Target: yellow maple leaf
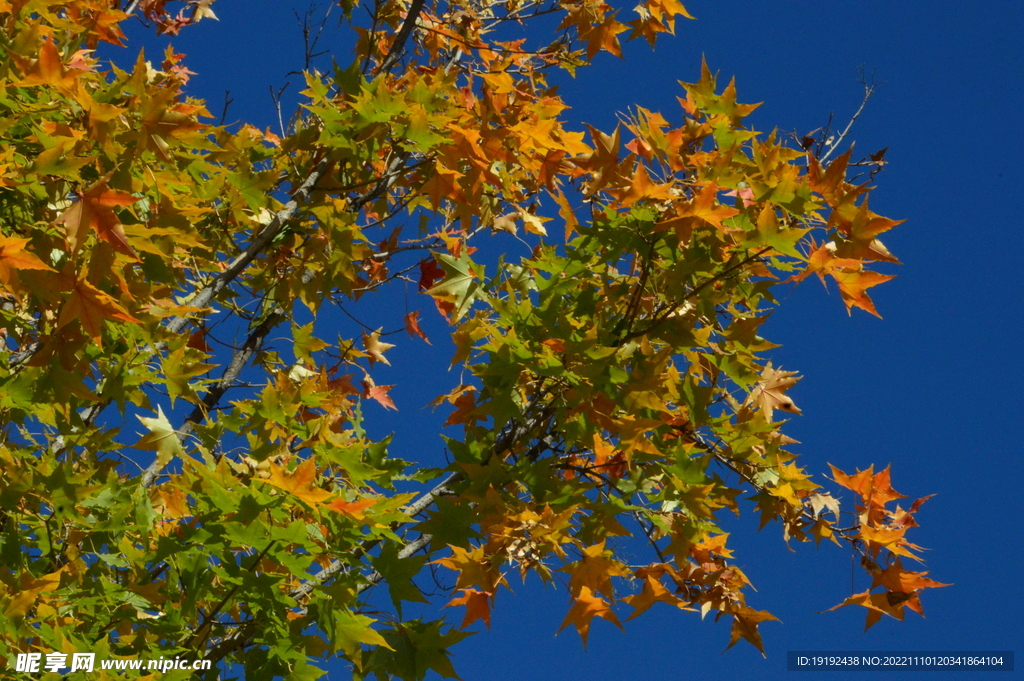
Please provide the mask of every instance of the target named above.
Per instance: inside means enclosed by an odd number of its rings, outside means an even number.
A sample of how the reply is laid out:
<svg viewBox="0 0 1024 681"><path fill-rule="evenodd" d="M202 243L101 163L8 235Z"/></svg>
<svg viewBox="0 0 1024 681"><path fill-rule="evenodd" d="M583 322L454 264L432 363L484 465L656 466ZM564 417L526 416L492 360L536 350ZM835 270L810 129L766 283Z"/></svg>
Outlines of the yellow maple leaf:
<svg viewBox="0 0 1024 681"><path fill-rule="evenodd" d="M371 365L375 362L380 362L390 366L389 361L385 358L383 353L389 349L395 347L394 344L385 343L380 341L380 337L382 328L368 334L363 333L363 342L365 350L369 356Z"/></svg>
<svg viewBox="0 0 1024 681"><path fill-rule="evenodd" d="M801 413L791 398L784 393L801 378L796 372L788 372L774 369L769 361L761 374L762 379L755 387L748 397L745 404L752 404L761 409L767 422L773 422L773 413L775 409L797 414Z"/></svg>

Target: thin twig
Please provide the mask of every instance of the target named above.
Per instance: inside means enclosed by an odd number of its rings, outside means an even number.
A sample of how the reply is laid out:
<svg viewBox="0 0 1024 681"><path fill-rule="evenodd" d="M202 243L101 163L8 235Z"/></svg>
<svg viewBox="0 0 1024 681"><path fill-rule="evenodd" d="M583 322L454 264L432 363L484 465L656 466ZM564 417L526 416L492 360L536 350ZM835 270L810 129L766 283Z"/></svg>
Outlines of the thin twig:
<svg viewBox="0 0 1024 681"><path fill-rule="evenodd" d="M224 96L224 102L222 112L219 123L220 127L224 125L230 105L232 104L234 100L230 98L230 90L226 90Z"/></svg>
<svg viewBox="0 0 1024 681"><path fill-rule="evenodd" d="M857 110L851 118L844 130L834 142L830 144L824 155L819 159L822 164L838 149L851 130L855 122L863 111L876 86L874 83L868 84L862 77L861 81L864 87L865 92L861 103Z"/></svg>
<svg viewBox="0 0 1024 681"><path fill-rule="evenodd" d="M290 81L275 92L272 85L267 85L270 91L270 95L275 107L279 123L280 132L282 137L288 136L283 122L283 118L281 102L281 96L290 84Z"/></svg>

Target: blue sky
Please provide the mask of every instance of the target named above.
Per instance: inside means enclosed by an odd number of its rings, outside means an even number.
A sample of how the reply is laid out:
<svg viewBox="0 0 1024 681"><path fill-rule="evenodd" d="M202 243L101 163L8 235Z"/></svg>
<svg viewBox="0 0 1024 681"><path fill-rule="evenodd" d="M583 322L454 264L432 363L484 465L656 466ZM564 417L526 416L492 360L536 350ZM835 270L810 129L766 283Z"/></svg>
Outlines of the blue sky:
<svg viewBox="0 0 1024 681"><path fill-rule="evenodd" d="M784 679L787 650L1013 650L1021 642L1022 560L1021 444L1024 331L1024 222L1014 205L1024 187L1024 137L1019 120L1024 107L1024 6L1018 1L896 3L877 0L850 2L692 2L685 3L698 20L679 23L677 35L651 50L641 40L626 45L624 62L606 54L561 87L571 121L611 130L617 112L637 104L679 121L677 80L696 81L702 54L723 79L736 76L740 102L765 102L747 121L758 129L807 132L824 124L832 111L843 124L861 102L858 67L881 84L850 136L861 154L890 147L871 202L876 213L908 220L888 235L885 243L903 262L894 281L871 291L883 320L858 312L848 317L837 294L810 279L791 291L761 333L784 346L771 353L775 364L806 376L790 393L804 412L786 427L810 471L822 475L830 462L845 470L892 463L894 487L911 498L937 494L919 513L914 542L926 547L930 577L956 585L925 594L926 620L910 613L903 624L886 618L865 634L863 608L818 614L850 595L851 557L845 548L801 545L788 552L775 525L757 534L753 513L731 523L738 563L758 589L749 602L784 621L761 626L768 658L742 643L723 655L730 626L658 606L627 625L627 633L595 620L586 652L572 630L554 636L568 607L567 595L530 583L499 595L491 627L455 648L455 667L465 681L575 678L665 681L687 678ZM193 27L172 41L196 75L190 87L218 117L226 88L234 99L227 120L247 119L263 127L276 123L267 88L301 66L301 38L289 2L220 0L214 7L221 20ZM432 348L402 337L389 355L395 368L377 382L396 383L397 418L367 408L382 430L396 430L394 454L436 465L443 455L435 415L419 407L457 379L445 373L450 350L429 303L409 292L410 302L431 319ZM971 679L978 672L929 672L928 679ZM345 667L332 662L328 679L347 679ZM325 43L346 63L348 45ZM827 679L866 678L863 674L835 672ZM293 75L290 94L302 89ZM857 591L866 588L858 568Z"/></svg>

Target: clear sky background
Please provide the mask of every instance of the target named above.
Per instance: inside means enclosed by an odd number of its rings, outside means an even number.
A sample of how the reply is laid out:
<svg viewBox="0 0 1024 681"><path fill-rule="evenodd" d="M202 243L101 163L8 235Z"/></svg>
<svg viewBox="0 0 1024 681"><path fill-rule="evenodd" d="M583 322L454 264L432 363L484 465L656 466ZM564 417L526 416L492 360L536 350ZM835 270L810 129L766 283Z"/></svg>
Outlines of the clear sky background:
<svg viewBox="0 0 1024 681"><path fill-rule="evenodd" d="M754 513L729 522L737 562L758 589L748 601L783 620L761 625L768 659L743 642L722 656L729 637L728 618L717 624L660 604L621 631L595 619L586 652L572 628L555 637L569 604L567 595L530 583L499 594L491 627L455 647L455 668L466 681L593 679L642 680L785 678L787 650L1022 650L1022 514L1024 398L1024 221L1017 205L1024 190L1024 94L1024 4L1017 0L971 2L771 2L685 2L698 21L684 22L652 52L643 40L627 44L624 62L604 53L575 79L561 78L571 121L611 130L617 113L636 103L679 123L678 80L696 81L702 53L723 81L735 75L741 102L765 102L747 121L759 130L808 131L825 124L831 111L843 125L862 100L857 68L881 84L851 135L862 154L890 146L871 209L908 222L886 235L886 245L906 264L893 270L899 278L871 291L883 321L858 311L848 318L838 294L809 279L791 292L761 333L784 346L770 353L775 364L806 376L790 393L804 412L786 427L809 470L823 476L829 462L845 470L892 464L894 487L911 499L936 493L920 512L911 541L929 548L926 567L934 579L956 585L924 594L925 620L909 612L903 624L887 618L865 633L862 607L818 614L851 594L851 553L833 545L784 547L778 525L757 533ZM267 86L283 84L301 65L301 37L291 10L307 4L282 0L219 0L214 8L220 18L186 30L172 42L196 75L189 87L219 117L225 89L234 100L227 119L277 126ZM422 308L434 346L398 337L390 372L374 373L378 383L396 383L397 417L370 406L366 413L378 432L396 431L394 455L436 466L444 459L438 417L420 406L459 381L446 372L451 347L430 301L408 290L410 308ZM928 680L976 678L978 671L926 672ZM322 45L347 64L350 47L335 40ZM157 63L163 41L147 37L147 55ZM346 667L334 660L328 679L348 679ZM407 302L402 294L380 301L380 310ZM864 674L835 672L822 679L869 678ZM858 566L856 591L868 587ZM520 254L525 248L508 238L508 249ZM292 75L291 95L302 87Z"/></svg>

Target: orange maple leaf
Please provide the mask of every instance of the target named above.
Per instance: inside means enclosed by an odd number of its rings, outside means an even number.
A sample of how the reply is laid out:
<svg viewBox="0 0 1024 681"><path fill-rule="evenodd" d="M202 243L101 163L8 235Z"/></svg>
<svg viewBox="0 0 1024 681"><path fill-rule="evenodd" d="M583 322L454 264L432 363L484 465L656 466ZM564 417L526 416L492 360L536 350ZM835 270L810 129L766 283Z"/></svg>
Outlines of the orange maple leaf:
<svg viewBox="0 0 1024 681"><path fill-rule="evenodd" d="M617 193L619 202L625 207L630 206L641 200L668 200L673 198L671 191L672 183L657 184L653 183L644 164L640 163L633 175L629 189Z"/></svg>
<svg viewBox="0 0 1024 681"><path fill-rule="evenodd" d="M858 470L855 475L848 475L833 465L829 464L833 474L833 479L840 485L860 495L860 503L862 507L875 509L883 508L886 503L906 497L894 490L891 486L891 466L887 466L884 470L876 474L873 469L873 465L862 471ZM913 505L910 513L916 512L917 508L930 497L926 497Z"/></svg>
<svg viewBox="0 0 1024 681"><path fill-rule="evenodd" d="M657 602L664 602L684 610L687 604L668 590L654 574L647 574L644 579L644 583L641 593L626 597L621 599L635 609L625 621L631 620L640 615Z"/></svg>
<svg viewBox="0 0 1024 681"><path fill-rule="evenodd" d="M629 571L620 563L611 558L612 552L605 549L605 540L583 550L583 554L581 560L561 568L562 571L571 573L570 584L570 591L575 594L580 592L584 589L605 594L609 598L614 600L614 590L610 577L617 576L630 576Z"/></svg>
<svg viewBox="0 0 1024 681"><path fill-rule="evenodd" d="M493 597L492 593L469 589L463 589L463 596L451 600L445 607L452 607L461 605L466 607L465 617L460 625L460 629L464 629L478 619L483 619L488 629L490 628L491 609L490 605Z"/></svg>
<svg viewBox="0 0 1024 681"><path fill-rule="evenodd" d="M459 573L456 584L456 588L465 590L474 587L480 587L480 591L494 594L498 585L505 583L505 579L492 563L491 557L486 555L482 546L473 547L471 551L458 546L448 545L452 552L452 556L434 561L434 563L446 567Z"/></svg>
<svg viewBox="0 0 1024 681"><path fill-rule="evenodd" d="M582 639L585 649L591 621L596 616L613 623L621 629L623 628L618 618L607 602L599 596L595 596L591 589L584 586L574 599L573 604L561 626L559 632L566 628L570 623L574 625Z"/></svg>
<svg viewBox="0 0 1024 681"><path fill-rule="evenodd" d="M892 592L911 593L927 588L936 588L950 586L925 577L929 572L913 572L904 570L900 560L896 560L894 563L875 575L871 589L881 586Z"/></svg>
<svg viewBox="0 0 1024 681"><path fill-rule="evenodd" d="M746 606L738 606L730 610L730 614L734 617L729 644L726 649L730 648L742 638L752 644L761 652L762 656L766 657L761 636L758 629L758 624L765 621L780 621L777 617L766 611L759 611Z"/></svg>
<svg viewBox="0 0 1024 681"><path fill-rule="evenodd" d="M920 606L919 602L912 604L908 601L917 600L917 596L906 597L906 594L894 594L893 592L873 593L866 591L850 596L841 603L831 608L827 612L851 605L858 605L868 609L865 630L869 629L886 614L902 622L904 614L903 609L905 605L917 611Z"/></svg>
<svg viewBox="0 0 1024 681"><path fill-rule="evenodd" d="M864 471L858 470L856 474L852 475L847 474L830 463L829 465L832 471L834 481L838 484L857 493L865 500L870 496L870 488L873 478L873 465Z"/></svg>
<svg viewBox="0 0 1024 681"><path fill-rule="evenodd" d="M130 322L139 322L139 320L131 315L111 296L96 288L84 276L75 282L73 290L61 310L57 324L58 329L75 320L79 320L84 331L98 344L102 344L102 323L107 320L116 320Z"/></svg>
<svg viewBox="0 0 1024 681"><path fill-rule="evenodd" d="M617 35L625 31L628 27L616 20L617 12L613 12L599 23L591 23L585 26L580 24L579 31L579 38L586 43L587 60L592 59L599 50L605 50L622 59L621 47Z"/></svg>
<svg viewBox="0 0 1024 681"><path fill-rule="evenodd" d="M722 223L722 221L739 214L740 211L733 207L727 206L719 203L717 198L718 186L712 183L703 187L692 200L676 204L676 214L677 218L690 217L696 217L710 224L723 233L728 231Z"/></svg>
<svg viewBox="0 0 1024 681"><path fill-rule="evenodd" d="M388 392L395 386L391 385L382 385L380 386L373 384L372 380L363 380L364 391L363 396L366 398L375 400L387 409L397 410L397 407L388 394Z"/></svg>
<svg viewBox="0 0 1024 681"><path fill-rule="evenodd" d="M616 452L614 447L602 439L599 434L594 434L594 467L598 473L612 479L618 479L624 476L629 468L623 452Z"/></svg>
<svg viewBox="0 0 1024 681"><path fill-rule="evenodd" d="M59 51L51 39L45 38L39 50L38 59L32 60L8 52L24 75L22 79L13 84L17 86L48 85L66 91L71 90L76 83L78 76L85 70L75 69L69 69L63 64Z"/></svg>
<svg viewBox="0 0 1024 681"><path fill-rule="evenodd" d="M138 256L129 243L118 218L111 208L115 206L130 206L140 199L124 192L108 189L106 180L101 180L82 193L77 201L55 220L54 224L64 224L69 249L74 252L85 239L89 231L95 231L98 237L109 243L115 250L138 260Z"/></svg>
<svg viewBox="0 0 1024 681"><path fill-rule="evenodd" d="M865 293L866 289L880 284L894 278L896 275L885 275L875 272L866 270L858 271L833 270L828 273L835 279L840 289L840 293L848 311L852 313L852 307L859 307L877 317L881 318L869 296Z"/></svg>
<svg viewBox="0 0 1024 681"><path fill-rule="evenodd" d="M869 525L861 525L860 534L866 543L873 556L877 556L879 549L884 547L894 555L904 556L922 562L911 550L921 550L923 548L907 541L903 536L908 528L880 527L873 527Z"/></svg>
<svg viewBox="0 0 1024 681"><path fill-rule="evenodd" d="M317 472L315 462L311 459L307 459L289 473L284 467L270 462L270 475L265 480L266 482L295 496L311 506L322 504L326 499L331 498L333 494L315 485Z"/></svg>
<svg viewBox="0 0 1024 681"><path fill-rule="evenodd" d="M434 172L422 186L420 191L430 198L432 209L437 210L440 206L443 199L465 200L458 185L458 179L463 177L463 173L447 168L438 162L435 166Z"/></svg>
<svg viewBox="0 0 1024 681"><path fill-rule="evenodd" d="M579 167L589 172L591 177L584 187L584 197L592 196L603 187L611 183L617 174L619 161L618 157L621 135L621 125L617 125L615 130L610 136L586 124L596 147L593 152L577 157L572 161Z"/></svg>
<svg viewBox="0 0 1024 681"><path fill-rule="evenodd" d="M859 259L845 256L856 255L876 260L898 262L878 239L870 239L863 241L846 242L838 246L831 242L823 244L818 248L812 241L812 251L807 260L807 267L801 272L791 277L788 281L801 281L812 273L817 274L824 284L826 275L831 276L839 286L841 296L848 311L852 313L852 307L858 307L880 318L882 317L875 308L873 302L866 293L867 289L892 279L896 275L885 275L864 269L864 263Z"/></svg>
<svg viewBox="0 0 1024 681"><path fill-rule="evenodd" d="M419 321L420 310L407 313L404 317L405 321L405 329L411 337L418 337L424 340L427 344L431 344L425 333L421 329Z"/></svg>
<svg viewBox="0 0 1024 681"><path fill-rule="evenodd" d="M365 510L375 504L379 500L375 498L369 498L359 499L351 502L338 498L327 504L327 508L342 513L360 521L365 519Z"/></svg>
<svg viewBox="0 0 1024 681"><path fill-rule="evenodd" d="M23 270L28 269L54 271L32 253L25 250L25 247L31 240L13 237L7 237L0 235L0 283L10 287L16 275L12 274L12 270Z"/></svg>

